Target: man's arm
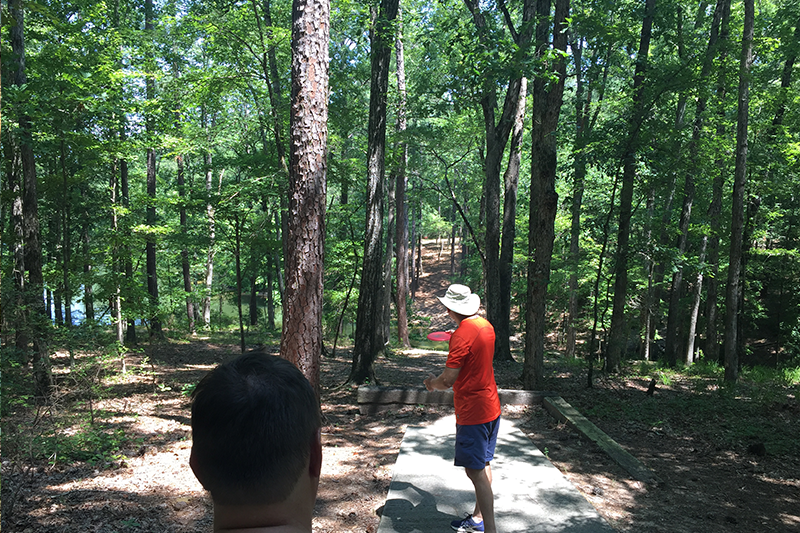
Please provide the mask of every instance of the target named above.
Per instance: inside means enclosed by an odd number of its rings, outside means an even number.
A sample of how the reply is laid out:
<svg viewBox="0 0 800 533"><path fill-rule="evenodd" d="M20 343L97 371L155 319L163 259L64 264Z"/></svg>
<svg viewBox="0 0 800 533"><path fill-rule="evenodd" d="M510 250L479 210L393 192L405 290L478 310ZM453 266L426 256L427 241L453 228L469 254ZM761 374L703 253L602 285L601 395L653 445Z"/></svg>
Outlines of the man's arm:
<svg viewBox="0 0 800 533"><path fill-rule="evenodd" d="M460 368L452 368L446 367L442 373L437 377L432 374L430 374L428 378L423 381L428 391L439 390L446 390L452 387L456 380L460 372Z"/></svg>

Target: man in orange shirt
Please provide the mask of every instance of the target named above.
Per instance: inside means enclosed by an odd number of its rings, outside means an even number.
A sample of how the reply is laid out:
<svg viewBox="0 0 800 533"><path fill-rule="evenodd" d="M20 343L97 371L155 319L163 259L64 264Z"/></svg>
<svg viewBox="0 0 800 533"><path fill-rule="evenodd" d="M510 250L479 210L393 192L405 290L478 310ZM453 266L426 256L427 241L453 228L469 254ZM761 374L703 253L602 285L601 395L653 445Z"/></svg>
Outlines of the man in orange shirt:
<svg viewBox="0 0 800 533"><path fill-rule="evenodd" d="M453 284L448 289L444 298L439 298L448 311L449 315L458 325L449 342L449 352L444 371L438 377L431 374L423 383L429 391L453 388L456 419L455 465L464 467L467 475L474 485L476 500L474 511L463 519L452 521L451 526L454 531L462 533L481 532L496 533L493 505L492 478L490 462L493 457L498 432L501 410L493 369L495 334L492 325L485 319L477 315L480 305L480 298L465 285Z"/></svg>

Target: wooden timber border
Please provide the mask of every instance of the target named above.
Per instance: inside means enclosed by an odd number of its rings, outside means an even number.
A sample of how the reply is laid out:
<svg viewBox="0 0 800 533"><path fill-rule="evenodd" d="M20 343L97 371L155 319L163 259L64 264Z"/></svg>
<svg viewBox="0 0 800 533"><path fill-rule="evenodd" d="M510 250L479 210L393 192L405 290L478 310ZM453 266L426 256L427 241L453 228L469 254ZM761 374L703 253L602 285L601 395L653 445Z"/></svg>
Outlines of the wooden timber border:
<svg viewBox="0 0 800 533"><path fill-rule="evenodd" d="M575 409L555 392L506 389L497 389L502 405L543 405L550 415L560 422L565 423L587 439L595 443L613 460L635 479L647 483L658 483L659 480L653 471L644 465ZM453 391L429 391L420 387L359 386L358 391L358 403L362 416L400 408L407 405L453 405Z"/></svg>

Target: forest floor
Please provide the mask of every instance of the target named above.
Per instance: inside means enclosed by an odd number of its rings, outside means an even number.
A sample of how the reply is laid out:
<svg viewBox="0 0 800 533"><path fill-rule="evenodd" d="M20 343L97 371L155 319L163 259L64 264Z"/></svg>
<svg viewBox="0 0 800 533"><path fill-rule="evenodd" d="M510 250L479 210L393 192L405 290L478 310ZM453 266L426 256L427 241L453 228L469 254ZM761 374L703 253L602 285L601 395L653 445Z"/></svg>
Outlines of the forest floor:
<svg viewBox="0 0 800 533"><path fill-rule="evenodd" d="M546 388L557 392L655 473L661 482L649 486L634 480L594 445L551 418L541 407L504 408L504 416L517 419L522 429L618 532L670 532L735 533L800 531L800 405L797 386L760 385L720 388L719 376L636 371L635 366L616 376L600 375L588 390L584 365L557 357L554 344L545 365ZM200 338L146 346L126 356L127 373L106 370L96 365L80 366L82 356L76 352L75 371L69 372L69 353L59 353L54 360L58 384L55 404L36 412L10 404L2 421L2 531L28 533L76 531L99 532L187 532L212 531L212 503L187 466L191 443L189 390L209 369L238 351L235 340L224 342ZM314 522L314 532L375 532L405 427L430 422L452 408L412 406L371 416L359 415L355 387L343 386L351 366L349 346L322 360L324 464ZM376 372L381 384L419 386L428 373L439 372L445 361L444 345L418 341L416 349L391 351L377 359ZM414 311L420 332L451 327L434 296L443 294L448 283L449 256L429 243ZM521 388L521 345L517 337L513 345L518 362L497 363L496 378L500 388ZM645 394L650 376L660 381L653 397Z"/></svg>

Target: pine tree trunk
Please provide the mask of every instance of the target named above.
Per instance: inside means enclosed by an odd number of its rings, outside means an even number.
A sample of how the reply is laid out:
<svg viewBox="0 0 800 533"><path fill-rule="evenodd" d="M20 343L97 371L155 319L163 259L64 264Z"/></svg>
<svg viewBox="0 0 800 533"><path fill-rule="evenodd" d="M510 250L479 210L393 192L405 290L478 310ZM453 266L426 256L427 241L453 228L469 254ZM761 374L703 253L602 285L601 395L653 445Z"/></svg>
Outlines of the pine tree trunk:
<svg viewBox="0 0 800 533"><path fill-rule="evenodd" d="M724 343L725 381L734 383L738 378L739 364L737 348L740 341L738 337L741 264L743 259L743 242L745 206L744 201L747 182L747 165L748 143L747 137L749 113L749 87L750 71L753 59L754 15L754 0L744 0L745 11L741 58L739 72L736 148L732 210L729 267L726 292L725 334Z"/></svg>
<svg viewBox="0 0 800 533"><path fill-rule="evenodd" d="M287 251L285 263L286 281L280 355L299 367L319 395L319 362L322 350L322 305L326 194L328 94L328 57L330 6L327 0L294 0L292 15L292 71L290 172L286 237Z"/></svg>

